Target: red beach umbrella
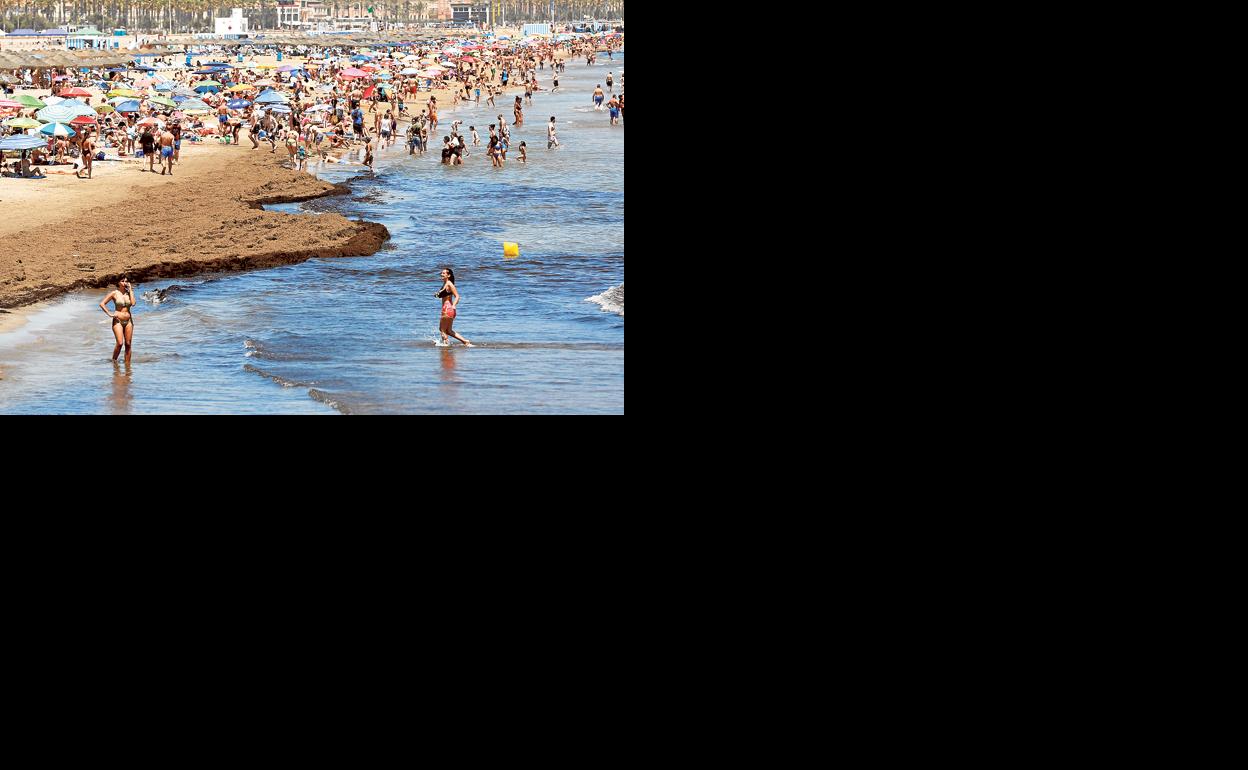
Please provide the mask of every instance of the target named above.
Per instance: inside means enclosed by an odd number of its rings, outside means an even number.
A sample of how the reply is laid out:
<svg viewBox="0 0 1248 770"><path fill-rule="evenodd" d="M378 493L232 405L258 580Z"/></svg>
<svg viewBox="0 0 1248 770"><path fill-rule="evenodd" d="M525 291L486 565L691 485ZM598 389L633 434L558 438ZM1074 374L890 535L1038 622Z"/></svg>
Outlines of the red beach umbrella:
<svg viewBox="0 0 1248 770"><path fill-rule="evenodd" d="M97 122L96 118L88 116L79 116L70 121L70 125L76 126L79 125L92 125Z"/></svg>
<svg viewBox="0 0 1248 770"><path fill-rule="evenodd" d="M59 95L66 98L82 97L89 98L93 95L89 92L80 88L73 88L61 91Z"/></svg>

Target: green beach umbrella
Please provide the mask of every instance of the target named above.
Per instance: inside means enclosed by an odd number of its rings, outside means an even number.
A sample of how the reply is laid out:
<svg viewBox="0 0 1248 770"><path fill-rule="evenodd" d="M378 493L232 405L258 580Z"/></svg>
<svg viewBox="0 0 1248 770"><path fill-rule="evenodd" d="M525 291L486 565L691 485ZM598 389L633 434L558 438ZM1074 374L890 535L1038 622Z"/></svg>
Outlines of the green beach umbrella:
<svg viewBox="0 0 1248 770"><path fill-rule="evenodd" d="M27 95L23 95L16 97L16 101L28 108L34 108L41 109L47 106L44 102L34 97Z"/></svg>
<svg viewBox="0 0 1248 770"><path fill-rule="evenodd" d="M172 108L176 108L176 103L172 100L165 97L156 96L158 97L153 97L148 100L151 103Z"/></svg>
<svg viewBox="0 0 1248 770"><path fill-rule="evenodd" d="M9 127L21 129L39 128L43 124L38 121L28 118L14 118L5 122L4 125Z"/></svg>
<svg viewBox="0 0 1248 770"><path fill-rule="evenodd" d="M115 112L115 108L110 105L103 105L95 107L96 112L100 114L107 114Z"/></svg>

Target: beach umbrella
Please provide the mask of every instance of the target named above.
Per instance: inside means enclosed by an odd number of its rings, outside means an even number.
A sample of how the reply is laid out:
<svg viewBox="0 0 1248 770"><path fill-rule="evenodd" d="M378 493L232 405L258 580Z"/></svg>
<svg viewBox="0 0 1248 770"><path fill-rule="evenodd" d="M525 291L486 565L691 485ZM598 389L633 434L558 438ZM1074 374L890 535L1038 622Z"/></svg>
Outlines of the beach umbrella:
<svg viewBox="0 0 1248 770"><path fill-rule="evenodd" d="M138 98L144 96L139 92L129 88L116 88L108 93L107 96L111 98L121 97L128 98Z"/></svg>
<svg viewBox="0 0 1248 770"><path fill-rule="evenodd" d="M3 125L13 128L23 129L22 130L41 127L43 124L36 120L22 117L23 118L15 118L5 121Z"/></svg>
<svg viewBox="0 0 1248 770"><path fill-rule="evenodd" d="M116 111L123 113L136 113L140 111L140 106L138 101L131 100L122 102L116 106Z"/></svg>
<svg viewBox="0 0 1248 770"><path fill-rule="evenodd" d="M165 97L157 96L149 99L150 103L170 108L176 107L177 105L174 101Z"/></svg>
<svg viewBox="0 0 1248 770"><path fill-rule="evenodd" d="M19 95L15 100L22 104L24 108L30 108L41 109L49 105L38 99L28 95Z"/></svg>
<svg viewBox="0 0 1248 770"><path fill-rule="evenodd" d="M45 104L49 106L53 106L59 104L65 100L64 98L55 96L44 97Z"/></svg>
<svg viewBox="0 0 1248 770"><path fill-rule="evenodd" d="M90 98L92 94L84 89L80 88L73 88L60 91L60 96L65 98L80 97Z"/></svg>
<svg viewBox="0 0 1248 770"><path fill-rule="evenodd" d="M392 75L388 73L382 73L376 76L378 79L385 80L392 79Z"/></svg>
<svg viewBox="0 0 1248 770"><path fill-rule="evenodd" d="M362 70L354 68L348 68L343 70L339 73L339 77L343 79L354 79L368 77L368 73Z"/></svg>
<svg viewBox="0 0 1248 770"><path fill-rule="evenodd" d="M301 65L284 65L277 68L277 72L290 72L299 71L303 69Z"/></svg>
<svg viewBox="0 0 1248 770"><path fill-rule="evenodd" d="M241 84L230 87L227 91L237 93L250 91L257 90L254 86L245 84Z"/></svg>
<svg viewBox="0 0 1248 770"><path fill-rule="evenodd" d="M176 84L171 82L166 82L155 85L155 90L159 92L168 92L176 90Z"/></svg>
<svg viewBox="0 0 1248 770"><path fill-rule="evenodd" d="M211 111L210 105L198 99L187 99L180 103L180 107L183 111L196 110L200 110Z"/></svg>
<svg viewBox="0 0 1248 770"><path fill-rule="evenodd" d="M114 106L109 105L96 106L95 111L100 114L108 114L112 113L116 111Z"/></svg>
<svg viewBox="0 0 1248 770"><path fill-rule="evenodd" d="M203 88L219 88L223 86L220 82L212 80L198 82L192 86L197 91Z"/></svg>
<svg viewBox="0 0 1248 770"><path fill-rule="evenodd" d="M149 117L137 122L135 126L151 126L155 127L163 124L163 121L153 117Z"/></svg>
<svg viewBox="0 0 1248 770"><path fill-rule="evenodd" d="M0 110L16 110L23 109L23 105L20 103L12 100L4 99L0 99Z"/></svg>
<svg viewBox="0 0 1248 770"><path fill-rule="evenodd" d="M0 151L16 151L36 149L46 147L47 143L45 139L37 136L20 135L0 139Z"/></svg>
<svg viewBox="0 0 1248 770"><path fill-rule="evenodd" d="M402 75L417 75L420 73L420 69L410 67L404 69L399 73Z"/></svg>
<svg viewBox="0 0 1248 770"><path fill-rule="evenodd" d="M90 125L96 124L99 121L94 117L84 116L80 116L71 121L71 125L75 126Z"/></svg>
<svg viewBox="0 0 1248 770"><path fill-rule="evenodd" d="M258 96L255 101L258 104L288 104L288 99L283 95L271 90L267 90Z"/></svg>
<svg viewBox="0 0 1248 770"><path fill-rule="evenodd" d="M64 107L61 105L55 105L46 108L36 113L35 117L44 123L57 122L62 122L67 123L75 117L77 117L79 113L71 107Z"/></svg>
<svg viewBox="0 0 1248 770"><path fill-rule="evenodd" d="M227 103L227 107L232 110L244 109L252 104L250 101L242 99L236 99Z"/></svg>
<svg viewBox="0 0 1248 770"><path fill-rule="evenodd" d="M60 122L51 122L41 128L40 133L52 136L63 137L71 137L76 135L76 131L67 124Z"/></svg>
<svg viewBox="0 0 1248 770"><path fill-rule="evenodd" d="M54 106L59 110L68 110L75 116L94 116L95 112L88 104L77 99L67 99Z"/></svg>

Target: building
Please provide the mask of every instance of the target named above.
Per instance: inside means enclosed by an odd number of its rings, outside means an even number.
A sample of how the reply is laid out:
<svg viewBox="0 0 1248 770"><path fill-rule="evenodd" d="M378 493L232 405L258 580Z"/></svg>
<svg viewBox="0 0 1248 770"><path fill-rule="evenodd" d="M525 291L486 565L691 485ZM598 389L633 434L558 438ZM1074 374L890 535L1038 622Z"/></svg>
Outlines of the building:
<svg viewBox="0 0 1248 770"><path fill-rule="evenodd" d="M453 13L451 0L438 0L436 11L436 21L451 21L453 17Z"/></svg>
<svg viewBox="0 0 1248 770"><path fill-rule="evenodd" d="M104 49L117 46L112 33L104 33L91 26L86 26L75 30L71 30L67 38L67 46L70 50L91 49Z"/></svg>
<svg viewBox="0 0 1248 770"><path fill-rule="evenodd" d="M25 51L65 49L68 33L62 29L39 32L28 29L20 29L0 38L0 50L9 51Z"/></svg>
<svg viewBox="0 0 1248 770"><path fill-rule="evenodd" d="M249 34L248 29L248 21L243 14L243 9L237 8L233 8L231 17L223 18L217 18L215 21L215 34L219 36L236 37Z"/></svg>
<svg viewBox="0 0 1248 770"><path fill-rule="evenodd" d="M455 22L468 22L481 24L485 24L488 20L488 12L486 4L482 3L460 2L451 2L452 18L451 20Z"/></svg>

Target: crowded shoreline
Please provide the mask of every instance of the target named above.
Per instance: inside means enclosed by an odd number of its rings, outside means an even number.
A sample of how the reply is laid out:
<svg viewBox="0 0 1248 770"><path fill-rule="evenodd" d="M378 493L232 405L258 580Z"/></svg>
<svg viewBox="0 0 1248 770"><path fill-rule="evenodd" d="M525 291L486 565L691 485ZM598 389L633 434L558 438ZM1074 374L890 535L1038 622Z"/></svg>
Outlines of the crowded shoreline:
<svg viewBox="0 0 1248 770"><path fill-rule="evenodd" d="M580 57L589 62L623 48L622 35L567 40L481 43L452 40L342 49L281 50L208 48L191 55L189 68L184 53L135 58L135 67L42 70L43 83L25 83L26 73L6 72L10 82L0 102L20 104L0 114L0 124L82 113L69 120L11 129L20 136L47 134L41 160L65 161L59 164L24 163L34 157L18 158L17 176L0 179L0 209L12 215L0 218L0 234L23 247L0 257L0 308L19 308L77 289L107 287L124 275L134 280L266 267L321 256L361 256L377 252L388 235L382 225L350 221L337 214L285 214L257 210L262 205L344 193L344 188L319 181L310 172L346 165L370 174L379 153L397 160L428 152L426 162L461 163L465 150L484 143L453 119L459 102L487 103L491 96L505 123L534 107L533 98L553 88L560 68ZM478 160L499 167L524 157L523 148L509 146L502 127ZM601 100L612 121L623 119L623 71ZM459 153L437 138L444 134L458 139ZM0 314L0 332L18 321ZM67 126L63 135L42 130L52 124ZM44 104L40 108L20 100L24 96Z"/></svg>

